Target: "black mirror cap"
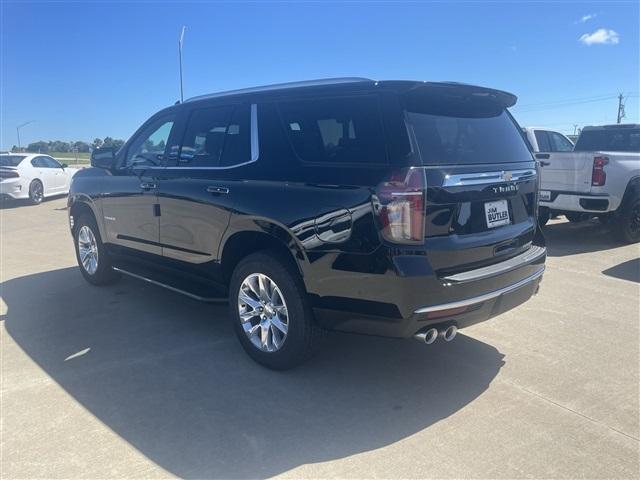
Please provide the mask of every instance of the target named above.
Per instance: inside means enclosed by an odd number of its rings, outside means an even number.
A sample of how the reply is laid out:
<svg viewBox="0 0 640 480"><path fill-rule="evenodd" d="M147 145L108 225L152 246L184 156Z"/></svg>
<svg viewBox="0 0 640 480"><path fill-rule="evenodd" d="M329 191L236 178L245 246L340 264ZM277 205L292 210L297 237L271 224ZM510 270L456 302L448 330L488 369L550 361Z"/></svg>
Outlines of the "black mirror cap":
<svg viewBox="0 0 640 480"><path fill-rule="evenodd" d="M62 163L61 166L63 169L68 167L68 164L66 163Z"/></svg>
<svg viewBox="0 0 640 480"><path fill-rule="evenodd" d="M110 170L113 168L115 161L115 149L110 147L106 148L94 149L91 155L91 166L93 167L105 169Z"/></svg>

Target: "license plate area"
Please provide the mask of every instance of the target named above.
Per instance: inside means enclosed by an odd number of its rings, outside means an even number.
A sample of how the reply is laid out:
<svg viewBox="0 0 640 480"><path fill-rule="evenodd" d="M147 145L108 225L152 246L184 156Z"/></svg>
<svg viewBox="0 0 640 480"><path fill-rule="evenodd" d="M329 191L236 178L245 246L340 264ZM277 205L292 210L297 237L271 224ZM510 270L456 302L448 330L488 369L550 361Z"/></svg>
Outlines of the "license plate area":
<svg viewBox="0 0 640 480"><path fill-rule="evenodd" d="M489 228L493 228L504 225L510 224L511 222L507 200L500 200L496 201L488 202L484 203L485 211L485 216L488 229Z"/></svg>
<svg viewBox="0 0 640 480"><path fill-rule="evenodd" d="M547 190L540 190L539 195L539 200L546 201L551 201L551 191Z"/></svg>

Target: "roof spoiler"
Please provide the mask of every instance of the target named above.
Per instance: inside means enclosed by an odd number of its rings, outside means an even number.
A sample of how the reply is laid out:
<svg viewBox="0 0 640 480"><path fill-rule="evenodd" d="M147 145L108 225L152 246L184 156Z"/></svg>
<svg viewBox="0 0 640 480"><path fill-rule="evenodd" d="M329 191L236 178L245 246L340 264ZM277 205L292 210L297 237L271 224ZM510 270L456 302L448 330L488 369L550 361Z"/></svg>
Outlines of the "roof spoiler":
<svg viewBox="0 0 640 480"><path fill-rule="evenodd" d="M406 93L414 92L419 93L423 92L429 95L437 95L475 98L479 100L484 99L494 102L502 108L509 108L516 104L517 100L517 96L504 91L461 83L453 82L425 82L417 84L410 89Z"/></svg>

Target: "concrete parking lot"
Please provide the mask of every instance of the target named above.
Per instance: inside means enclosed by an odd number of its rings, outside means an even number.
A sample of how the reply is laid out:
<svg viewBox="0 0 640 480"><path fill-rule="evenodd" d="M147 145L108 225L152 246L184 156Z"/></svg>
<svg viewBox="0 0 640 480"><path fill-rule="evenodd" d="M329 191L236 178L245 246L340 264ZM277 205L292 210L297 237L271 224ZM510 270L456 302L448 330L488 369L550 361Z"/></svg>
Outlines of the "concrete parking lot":
<svg viewBox="0 0 640 480"><path fill-rule="evenodd" d="M77 270L65 212L66 199L56 199L37 206L7 206L1 210L1 315L1 478L156 478L177 476L195 478L316 477L457 478L639 478L639 399L640 247L617 244L597 221L571 225L562 218L551 222L547 228L549 263L540 294L522 307L460 333L453 343L424 346L416 342L333 334L321 354L300 368L281 374L255 365L238 346L224 306L207 305L129 278L105 289L89 286Z"/></svg>

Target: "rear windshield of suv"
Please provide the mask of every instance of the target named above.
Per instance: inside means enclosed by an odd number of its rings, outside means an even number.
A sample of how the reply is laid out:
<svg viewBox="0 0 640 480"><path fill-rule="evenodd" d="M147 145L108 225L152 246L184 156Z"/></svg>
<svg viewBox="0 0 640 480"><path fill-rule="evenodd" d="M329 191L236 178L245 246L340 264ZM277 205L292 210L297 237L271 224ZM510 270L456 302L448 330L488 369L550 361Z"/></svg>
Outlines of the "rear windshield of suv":
<svg viewBox="0 0 640 480"><path fill-rule="evenodd" d="M575 146L574 151L609 151L632 152L640 152L640 128L613 128L611 129L585 130L581 133Z"/></svg>
<svg viewBox="0 0 640 480"><path fill-rule="evenodd" d="M1 155L0 158L0 166L9 167L17 167L19 164L25 157L24 155Z"/></svg>
<svg viewBox="0 0 640 480"><path fill-rule="evenodd" d="M422 163L427 165L442 164L470 164L522 162L532 161L532 156L516 124L504 109L488 102L453 98L435 99L430 96L423 98L413 98L405 100L406 117L413 130Z"/></svg>

